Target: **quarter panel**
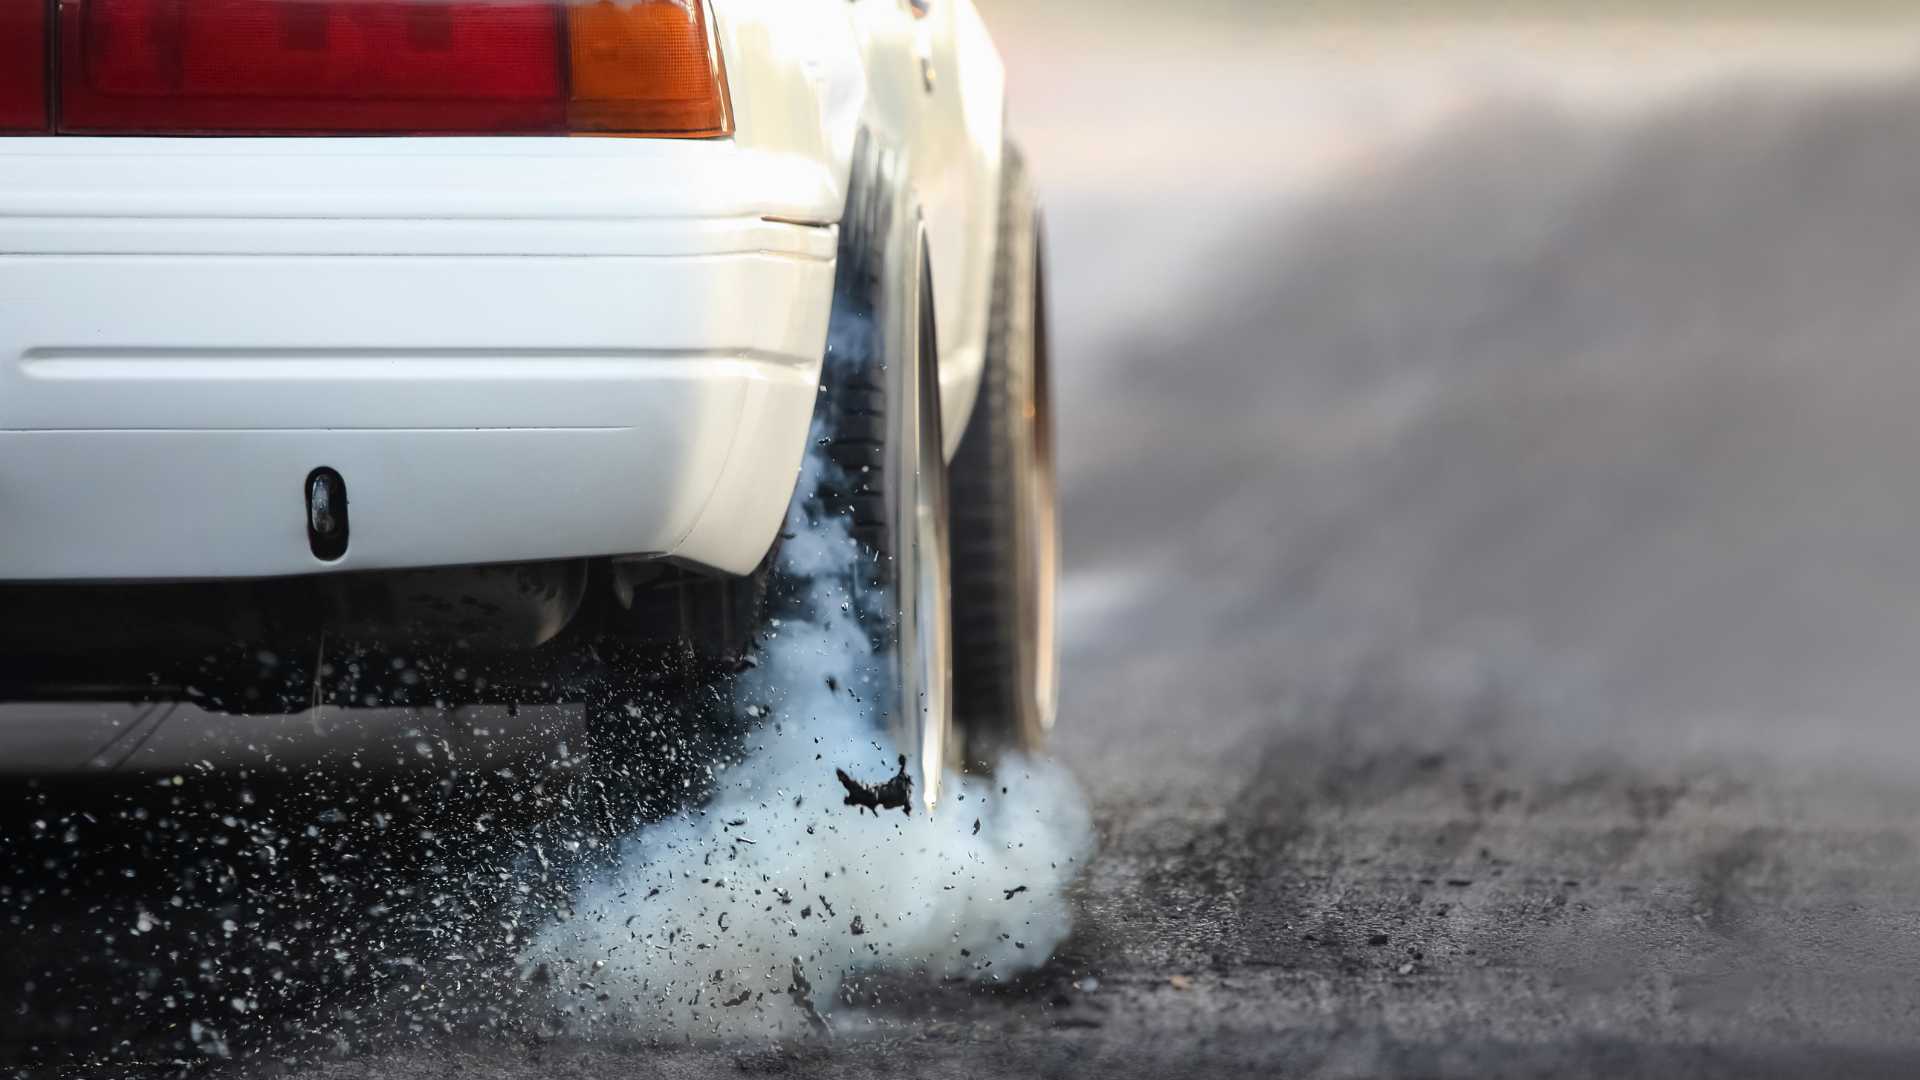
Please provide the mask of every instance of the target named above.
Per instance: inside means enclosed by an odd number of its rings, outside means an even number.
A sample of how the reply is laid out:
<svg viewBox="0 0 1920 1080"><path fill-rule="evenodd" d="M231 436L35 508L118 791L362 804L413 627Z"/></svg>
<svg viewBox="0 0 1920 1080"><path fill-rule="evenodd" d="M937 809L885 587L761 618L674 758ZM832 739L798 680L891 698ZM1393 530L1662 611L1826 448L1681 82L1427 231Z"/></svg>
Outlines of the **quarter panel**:
<svg viewBox="0 0 1920 1080"><path fill-rule="evenodd" d="M853 146L862 127L904 153L906 179L926 224L931 251L941 357L941 396L948 457L957 449L978 390L989 315L1003 132L1005 81L1002 63L971 0L932 0L927 16L915 19L904 0L712 0L734 96L739 143L747 149L815 157L832 169L843 205Z"/></svg>

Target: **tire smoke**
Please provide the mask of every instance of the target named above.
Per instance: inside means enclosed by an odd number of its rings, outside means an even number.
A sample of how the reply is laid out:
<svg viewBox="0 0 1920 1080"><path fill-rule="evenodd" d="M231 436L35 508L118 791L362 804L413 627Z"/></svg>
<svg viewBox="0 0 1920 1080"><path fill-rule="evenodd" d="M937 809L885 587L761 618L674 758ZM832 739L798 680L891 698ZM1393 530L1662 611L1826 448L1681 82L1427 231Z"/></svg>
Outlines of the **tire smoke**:
<svg viewBox="0 0 1920 1080"><path fill-rule="evenodd" d="M949 772L934 812L873 811L849 804L836 769L877 785L896 775L899 759L879 710L885 696L873 617L854 596L851 570L864 555L841 518L826 518L797 499L776 567L787 596L763 629L755 667L740 677L733 696L750 726L745 755L714 765L713 797L621 839L612 860L577 888L569 914L536 937L522 959L547 973L547 997L577 1031L715 1038L831 1031L842 987L861 973L888 971L931 978L999 979L1043 964L1071 928L1066 889L1091 847L1090 819L1082 794L1064 769L1046 760L1005 758L991 777ZM812 453L799 490L813 491L828 462Z"/></svg>

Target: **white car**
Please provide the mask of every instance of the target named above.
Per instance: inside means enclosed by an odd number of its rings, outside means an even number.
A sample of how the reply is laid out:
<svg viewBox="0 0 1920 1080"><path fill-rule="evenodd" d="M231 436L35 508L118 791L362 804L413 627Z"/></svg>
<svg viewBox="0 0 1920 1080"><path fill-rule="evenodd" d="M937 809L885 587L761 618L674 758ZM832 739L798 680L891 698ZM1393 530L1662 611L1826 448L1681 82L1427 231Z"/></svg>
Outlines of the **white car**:
<svg viewBox="0 0 1920 1080"><path fill-rule="evenodd" d="M580 657L617 665L696 643L707 657L742 654L785 515L795 497L853 519L867 581L891 598L892 687L923 765L1036 741L1052 721L1054 526L1046 362L1034 200L1006 136L1003 68L968 0L0 0L0 702L0 770L139 768L127 734L161 710L250 720L423 704L417 658L445 655L429 697L437 709L594 696ZM839 469L796 497L803 457L817 441Z"/></svg>

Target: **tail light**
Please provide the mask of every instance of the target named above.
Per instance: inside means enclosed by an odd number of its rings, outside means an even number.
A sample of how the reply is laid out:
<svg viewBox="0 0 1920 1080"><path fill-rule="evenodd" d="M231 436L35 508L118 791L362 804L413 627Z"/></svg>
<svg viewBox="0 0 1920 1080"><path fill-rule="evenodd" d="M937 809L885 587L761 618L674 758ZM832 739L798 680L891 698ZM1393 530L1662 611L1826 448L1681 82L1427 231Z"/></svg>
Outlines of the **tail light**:
<svg viewBox="0 0 1920 1080"><path fill-rule="evenodd" d="M688 137L730 135L731 119L717 43L702 0L59 0L57 130L68 134L538 134L593 133ZM31 4L40 0L0 0L0 11ZM5 33L1 51L28 34ZM44 88L38 122L45 127Z"/></svg>
<svg viewBox="0 0 1920 1080"><path fill-rule="evenodd" d="M50 41L46 0L0 0L0 133L46 132L50 124L47 94L48 80L46 61Z"/></svg>

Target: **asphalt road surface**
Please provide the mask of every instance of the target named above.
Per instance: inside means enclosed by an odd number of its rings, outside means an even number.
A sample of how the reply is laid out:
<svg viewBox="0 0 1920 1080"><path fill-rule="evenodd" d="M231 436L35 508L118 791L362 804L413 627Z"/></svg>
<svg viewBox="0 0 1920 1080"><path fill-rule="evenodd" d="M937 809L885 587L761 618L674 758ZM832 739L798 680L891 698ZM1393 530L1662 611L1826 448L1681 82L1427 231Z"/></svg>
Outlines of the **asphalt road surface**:
<svg viewBox="0 0 1920 1080"><path fill-rule="evenodd" d="M392 988L357 1005L352 978L287 996L285 1009L349 1011L382 1035L334 1048L265 1040L216 1070L301 1077L1102 1076L1912 1075L1920 1060L1920 557L1920 90L1905 84L1830 92L1749 85L1602 126L1546 109L1478 113L1416 152L1208 248L1192 298L1064 374L1065 531L1072 565L1060 753L1092 801L1099 850L1071 889L1075 931L1040 970L992 986L883 978L868 985L862 1024L836 1038L722 1044L555 1033L462 1013L418 1022ZM87 914L151 885L161 906L176 887L152 846L79 860L57 856L38 806L12 824L4 981L23 987L7 1061L115 1075L170 1071L181 1052L149 1031L112 1028L135 1004L83 1010L197 962L193 951L104 942ZM369 875L322 860L283 871L283 925L334 924L340 950L371 966L400 953L339 895ZM373 877L432 889L436 864L398 860ZM85 814L88 795L62 792L50 832Z"/></svg>

